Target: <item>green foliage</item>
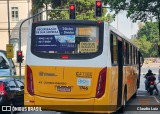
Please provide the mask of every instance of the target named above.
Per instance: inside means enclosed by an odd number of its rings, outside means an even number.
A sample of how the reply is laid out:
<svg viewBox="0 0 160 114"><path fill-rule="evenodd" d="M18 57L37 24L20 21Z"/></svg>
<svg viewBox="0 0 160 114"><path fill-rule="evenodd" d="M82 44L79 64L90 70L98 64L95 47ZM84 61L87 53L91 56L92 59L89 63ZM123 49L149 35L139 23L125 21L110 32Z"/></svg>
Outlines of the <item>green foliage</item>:
<svg viewBox="0 0 160 114"><path fill-rule="evenodd" d="M43 3L46 3L51 4L52 8L55 9L67 9L69 8L69 4L76 4L76 19L77 19L83 20L81 19L89 20L87 19L92 20L98 20L109 21L113 21L113 16L111 14L107 14L106 16L107 10L105 9L103 9L103 16L99 18L95 17L95 0L48 0L50 1L46 0L36 0L34 1L38 1L33 4L34 9L44 8L45 7ZM50 20L57 19L69 19L69 12L65 11L51 11L53 12L49 12L48 14L50 18Z"/></svg>
<svg viewBox="0 0 160 114"><path fill-rule="evenodd" d="M146 25L141 28L140 29L138 32L138 36L137 38L133 38L132 41L139 47L141 51L144 55L144 57L156 57L158 55L157 51L158 53L157 49L158 43L158 23L154 22L147 22L144 24Z"/></svg>
<svg viewBox="0 0 160 114"><path fill-rule="evenodd" d="M90 20L96 20L111 21L113 19L111 15L109 14L106 16L105 17L106 11L106 9L103 9L103 15L105 16L99 17L101 18L96 18L95 15L95 9L94 11L95 5L95 0L71 0L68 2L62 2L58 5L54 5L54 1L53 4L53 8L58 9L68 9L69 4L76 4L76 19L78 19L83 20L81 19ZM51 12L50 15L51 18L49 19L69 19L69 12L62 12L59 11L55 12Z"/></svg>
<svg viewBox="0 0 160 114"><path fill-rule="evenodd" d="M154 43L158 42L159 33L158 35L159 31L158 26L158 23L156 22L146 22L144 27L141 28L138 32L138 37L142 37L144 34L146 36L146 40L151 42Z"/></svg>
<svg viewBox="0 0 160 114"><path fill-rule="evenodd" d="M153 17L158 20L160 20L160 4L159 0L103 0L105 4L108 4L110 6L111 10L111 11L115 11L115 14L119 14L117 13L122 10L126 10L127 12L127 17L130 17L132 20L134 22L138 20L140 20L144 22L146 22L148 20L152 20L153 18Z"/></svg>
<svg viewBox="0 0 160 114"><path fill-rule="evenodd" d="M50 5L51 1L52 0L32 0L33 6L32 10L33 8L33 12L34 12L39 9L42 8L46 8L46 10L49 3Z"/></svg>

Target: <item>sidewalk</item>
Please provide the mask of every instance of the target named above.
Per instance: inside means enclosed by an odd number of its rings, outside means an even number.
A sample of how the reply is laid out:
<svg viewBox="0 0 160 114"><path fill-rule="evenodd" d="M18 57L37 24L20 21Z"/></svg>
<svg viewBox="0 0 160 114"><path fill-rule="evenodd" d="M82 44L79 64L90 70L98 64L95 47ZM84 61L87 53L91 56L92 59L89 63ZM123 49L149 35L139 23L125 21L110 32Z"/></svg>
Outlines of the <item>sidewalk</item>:
<svg viewBox="0 0 160 114"><path fill-rule="evenodd" d="M144 68L149 67L156 68L160 68L160 63L150 63L148 64L143 64L142 68L143 67Z"/></svg>

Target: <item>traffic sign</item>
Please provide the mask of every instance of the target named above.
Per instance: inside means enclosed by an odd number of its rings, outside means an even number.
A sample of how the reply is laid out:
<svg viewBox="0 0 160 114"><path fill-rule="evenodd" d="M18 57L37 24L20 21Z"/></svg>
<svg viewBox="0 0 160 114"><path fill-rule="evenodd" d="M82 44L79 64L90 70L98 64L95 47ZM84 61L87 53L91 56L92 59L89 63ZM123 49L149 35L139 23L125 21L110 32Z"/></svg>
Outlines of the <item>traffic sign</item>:
<svg viewBox="0 0 160 114"><path fill-rule="evenodd" d="M13 44L7 44L6 47L7 54L7 58L13 58L14 53L13 52Z"/></svg>

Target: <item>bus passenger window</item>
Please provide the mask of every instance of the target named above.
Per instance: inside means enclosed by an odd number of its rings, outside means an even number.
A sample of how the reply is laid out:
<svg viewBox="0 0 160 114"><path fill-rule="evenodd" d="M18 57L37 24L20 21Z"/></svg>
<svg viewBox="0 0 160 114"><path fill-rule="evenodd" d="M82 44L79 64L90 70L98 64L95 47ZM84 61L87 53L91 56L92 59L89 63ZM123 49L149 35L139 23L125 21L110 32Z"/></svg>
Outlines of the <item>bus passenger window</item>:
<svg viewBox="0 0 160 114"><path fill-rule="evenodd" d="M132 64L135 64L135 50L133 46L132 47Z"/></svg>
<svg viewBox="0 0 160 114"><path fill-rule="evenodd" d="M136 48L135 52L136 50L135 59L135 64L138 64L138 52Z"/></svg>
<svg viewBox="0 0 160 114"><path fill-rule="evenodd" d="M123 45L123 52L124 64L126 64L126 53L127 55L126 48L126 42L124 40Z"/></svg>
<svg viewBox="0 0 160 114"><path fill-rule="evenodd" d="M117 64L117 40L116 36L111 34L111 52L112 64Z"/></svg>
<svg viewBox="0 0 160 114"><path fill-rule="evenodd" d="M126 41L126 64L129 64L129 45Z"/></svg>
<svg viewBox="0 0 160 114"><path fill-rule="evenodd" d="M129 43L129 64L132 64L132 47Z"/></svg>

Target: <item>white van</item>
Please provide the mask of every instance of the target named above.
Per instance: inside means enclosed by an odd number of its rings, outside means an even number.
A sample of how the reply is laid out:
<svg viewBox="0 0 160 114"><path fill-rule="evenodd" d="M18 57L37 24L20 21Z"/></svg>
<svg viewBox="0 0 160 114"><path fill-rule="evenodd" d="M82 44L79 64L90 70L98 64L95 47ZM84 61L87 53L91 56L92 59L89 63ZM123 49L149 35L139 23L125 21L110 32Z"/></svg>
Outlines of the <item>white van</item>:
<svg viewBox="0 0 160 114"><path fill-rule="evenodd" d="M12 75L15 75L16 73L15 66L13 62L13 60L10 66L9 61L9 60L6 56L6 52L4 51L0 51L0 76L10 76L10 68L12 68Z"/></svg>

